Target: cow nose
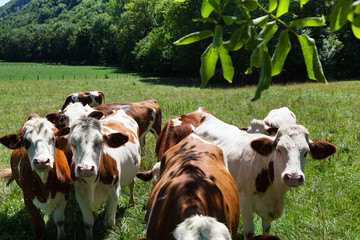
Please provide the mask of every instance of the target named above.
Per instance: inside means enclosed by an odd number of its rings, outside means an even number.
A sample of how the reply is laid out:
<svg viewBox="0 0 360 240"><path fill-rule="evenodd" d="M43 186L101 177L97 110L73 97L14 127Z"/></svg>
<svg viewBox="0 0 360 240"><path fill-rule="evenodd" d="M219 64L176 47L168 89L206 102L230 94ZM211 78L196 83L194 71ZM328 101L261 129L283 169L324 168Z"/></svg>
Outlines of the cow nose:
<svg viewBox="0 0 360 240"><path fill-rule="evenodd" d="M94 175L95 171L95 170L94 166L90 166L84 165L82 166L78 166L78 172L80 177L90 177Z"/></svg>
<svg viewBox="0 0 360 240"><path fill-rule="evenodd" d="M37 169L44 169L50 167L50 159L48 158L46 159L34 159L34 167Z"/></svg>
<svg viewBox="0 0 360 240"><path fill-rule="evenodd" d="M302 185L304 181L304 179L302 175L294 174L285 174L284 176L284 180L285 184L289 186L290 187L297 187Z"/></svg>

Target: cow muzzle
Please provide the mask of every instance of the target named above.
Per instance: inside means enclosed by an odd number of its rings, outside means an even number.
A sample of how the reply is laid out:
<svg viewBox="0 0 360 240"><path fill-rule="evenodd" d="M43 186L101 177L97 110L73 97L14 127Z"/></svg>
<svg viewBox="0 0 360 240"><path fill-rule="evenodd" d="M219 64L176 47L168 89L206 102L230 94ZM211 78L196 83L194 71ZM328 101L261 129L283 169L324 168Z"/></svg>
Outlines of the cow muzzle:
<svg viewBox="0 0 360 240"><path fill-rule="evenodd" d="M294 174L285 174L283 178L284 183L288 186L291 187L297 187L301 186L304 182L304 177L302 175Z"/></svg>
<svg viewBox="0 0 360 240"><path fill-rule="evenodd" d="M48 158L46 159L35 159L33 160L33 164L34 170L46 170L51 168L50 159Z"/></svg>
<svg viewBox="0 0 360 240"><path fill-rule="evenodd" d="M93 166L84 165L82 166L78 166L77 168L79 177L85 178L89 178L95 175L95 167Z"/></svg>

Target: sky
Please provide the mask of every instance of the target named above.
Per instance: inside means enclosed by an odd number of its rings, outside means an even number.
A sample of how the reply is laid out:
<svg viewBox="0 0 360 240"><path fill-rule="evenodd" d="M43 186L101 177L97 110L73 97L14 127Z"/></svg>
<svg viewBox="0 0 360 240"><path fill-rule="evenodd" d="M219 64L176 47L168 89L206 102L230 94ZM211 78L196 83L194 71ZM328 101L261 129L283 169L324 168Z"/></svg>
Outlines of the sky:
<svg viewBox="0 0 360 240"><path fill-rule="evenodd" d="M10 1L11 0L0 0L0 7L6 4L6 3Z"/></svg>

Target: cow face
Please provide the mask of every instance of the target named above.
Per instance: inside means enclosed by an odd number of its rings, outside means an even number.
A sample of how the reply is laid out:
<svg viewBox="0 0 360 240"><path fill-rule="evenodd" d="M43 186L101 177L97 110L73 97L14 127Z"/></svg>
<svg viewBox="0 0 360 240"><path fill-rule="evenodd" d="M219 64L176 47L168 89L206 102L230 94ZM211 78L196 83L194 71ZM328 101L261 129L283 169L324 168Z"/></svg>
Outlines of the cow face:
<svg viewBox="0 0 360 240"><path fill-rule="evenodd" d="M261 138L251 142L251 147L260 154L266 156L272 154L275 167L275 171L280 171L281 175L281 181L290 187L297 187L303 184L305 178L304 173L305 161L309 152L314 159L323 159L330 156L336 152L336 147L332 144L324 141L318 142L312 142L309 138L309 134L305 127L298 125L295 126L287 126L279 128L274 140L267 138Z"/></svg>
<svg viewBox="0 0 360 240"><path fill-rule="evenodd" d="M97 176L103 152L104 144L112 148L119 147L124 144L128 141L128 136L121 133L104 134L102 123L98 120L94 118L90 117L88 118L82 118L75 122L71 129L70 133L68 137L68 141L73 154L73 160L75 164L75 177L85 178L89 178Z"/></svg>

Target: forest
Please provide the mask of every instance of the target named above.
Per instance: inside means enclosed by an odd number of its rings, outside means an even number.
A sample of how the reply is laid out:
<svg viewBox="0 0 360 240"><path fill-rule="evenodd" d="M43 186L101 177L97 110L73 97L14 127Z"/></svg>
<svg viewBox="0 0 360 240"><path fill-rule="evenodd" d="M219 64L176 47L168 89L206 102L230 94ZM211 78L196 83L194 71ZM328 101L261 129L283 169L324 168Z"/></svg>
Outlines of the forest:
<svg viewBox="0 0 360 240"><path fill-rule="evenodd" d="M0 59L5 61L24 62L47 62L61 64L109 66L119 66L126 69L154 75L195 77L199 77L200 57L205 48L211 43L211 39L184 46L177 46L172 44L184 35L209 28L210 23L193 20L201 16L200 12L202 0L188 0L184 1L164 0L12 0L0 9ZM353 34L349 23L336 32L330 31L329 26L330 13L336 1L323 0L309 1L301 10L298 1L291 1L288 12L281 18L289 22L295 19L311 16L324 16L326 20L326 26L313 28L303 27L296 27L296 31L300 34L304 33L315 39L320 59L325 75L328 80L352 79L360 76L359 62L355 61L359 56L360 42ZM274 78L274 82L299 82L307 80L306 70L299 43L290 36L292 47L284 65L282 73ZM258 78L259 70L250 76L244 74L249 65L250 53L242 49L231 54L235 72L233 82L250 83ZM225 39L230 37L235 28L229 25L223 33ZM231 15L241 17L238 8L229 6L232 10ZM274 49L277 42L272 39L267 45L269 49ZM252 14L261 16L259 11L254 11ZM269 1L258 1L265 3ZM221 76L217 77L222 81Z"/></svg>

